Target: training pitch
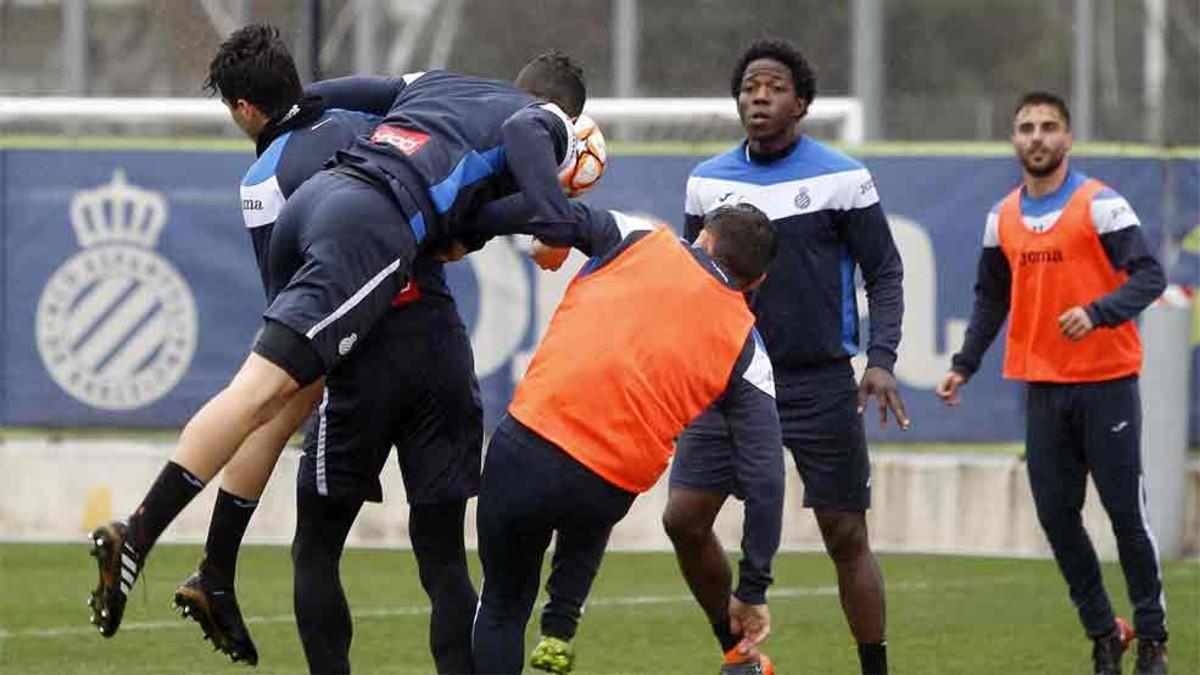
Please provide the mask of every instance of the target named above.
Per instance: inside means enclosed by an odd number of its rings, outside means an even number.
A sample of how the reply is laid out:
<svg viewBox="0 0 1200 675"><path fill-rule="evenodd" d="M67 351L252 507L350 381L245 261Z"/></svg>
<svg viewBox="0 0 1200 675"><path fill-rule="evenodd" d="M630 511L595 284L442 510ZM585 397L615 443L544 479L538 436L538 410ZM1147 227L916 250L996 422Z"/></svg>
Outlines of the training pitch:
<svg viewBox="0 0 1200 675"><path fill-rule="evenodd" d="M107 641L89 626L86 599L97 576L83 541L76 545L0 544L0 673L39 674L298 673L306 668L292 617L290 557L285 547L250 547L242 553L238 596L260 651L260 664L253 672L212 651L195 623L180 619L168 608L175 585L190 572L201 551L197 546L162 546L154 552L131 598L121 633ZM892 674L1082 673L1090 667L1090 643L1085 641L1052 561L885 554L879 556L887 584L890 662ZM714 674L720 656L705 622L678 574L673 557L657 553L610 553L605 559L575 643L579 675L629 673ZM428 610L409 551L349 550L343 563L343 578L356 622L351 664L357 673L434 673L427 647ZM777 559L770 601L774 630L765 648L781 674L857 674L857 656L840 610L831 563L818 554L783 554ZM1171 673L1200 673L1200 564L1188 562L1167 564L1164 571L1169 616ZM1119 614L1130 616L1118 565L1106 563L1103 574ZM536 641L536 616L526 637L526 653ZM1132 652L1125 659L1126 672L1132 672Z"/></svg>

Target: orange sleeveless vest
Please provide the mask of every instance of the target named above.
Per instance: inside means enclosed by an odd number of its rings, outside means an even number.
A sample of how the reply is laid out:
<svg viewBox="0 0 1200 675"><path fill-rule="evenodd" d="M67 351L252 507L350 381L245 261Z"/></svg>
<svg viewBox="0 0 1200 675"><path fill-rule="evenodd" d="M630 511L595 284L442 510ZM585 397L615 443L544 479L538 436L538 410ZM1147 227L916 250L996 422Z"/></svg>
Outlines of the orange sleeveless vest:
<svg viewBox="0 0 1200 675"><path fill-rule="evenodd" d="M664 470L673 449L673 439L726 389L737 359L755 322L742 294L725 286L702 267L668 229L659 229L637 241L604 266L571 282L525 375L515 391L509 414L612 484L633 493L649 490Z"/></svg>
<svg viewBox="0 0 1200 675"><path fill-rule="evenodd" d="M1094 196L1106 187L1096 179L1087 179L1070 198L1056 223L1047 231L1033 232L1023 224L1020 207L1021 187L1009 194L1000 207L998 227L1000 244L1012 271L1010 316L1003 372L1005 378L1028 381L1069 383L1110 380L1139 372L1143 350L1135 324L1131 321L1114 328L1097 327L1079 342L1069 341L1060 331L1058 317L1073 306L1084 307L1122 284L1127 275L1114 269L1105 252L1090 213Z"/></svg>

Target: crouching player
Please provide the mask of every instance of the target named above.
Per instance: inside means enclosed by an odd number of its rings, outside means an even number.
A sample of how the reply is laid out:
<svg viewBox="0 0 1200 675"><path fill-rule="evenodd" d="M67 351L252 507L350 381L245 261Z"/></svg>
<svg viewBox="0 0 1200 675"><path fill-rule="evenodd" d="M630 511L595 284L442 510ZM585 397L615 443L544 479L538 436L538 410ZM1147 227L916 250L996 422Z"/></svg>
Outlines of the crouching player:
<svg viewBox="0 0 1200 675"><path fill-rule="evenodd" d="M556 559L577 569L553 571L585 582L579 598L586 598L613 525L624 517L637 494L652 487L666 467L676 436L711 403L720 406L733 428L739 471L754 518L746 519L740 581L730 605L730 620L741 632L741 669L725 672L770 673L774 670L757 648L771 631L765 596L780 535L784 473L771 367L742 293L760 285L777 247L774 227L764 214L748 204L721 208L707 215L694 247L647 221L574 203L576 228L568 241L556 240L554 232L538 236L551 245L573 245L592 257L567 290L504 419L494 433L486 455L478 508L479 547L485 577L472 641L477 672L514 673L522 671L524 631L537 594L541 564L552 535L558 532ZM520 195L485 207L479 221L492 223L521 218Z"/></svg>

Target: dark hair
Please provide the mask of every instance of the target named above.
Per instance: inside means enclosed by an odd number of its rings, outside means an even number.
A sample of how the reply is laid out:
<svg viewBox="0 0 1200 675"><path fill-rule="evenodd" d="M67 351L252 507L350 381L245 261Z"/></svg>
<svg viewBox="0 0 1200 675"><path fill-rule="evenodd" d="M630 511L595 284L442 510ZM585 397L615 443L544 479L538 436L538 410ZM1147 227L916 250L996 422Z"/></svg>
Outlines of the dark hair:
<svg viewBox="0 0 1200 675"><path fill-rule="evenodd" d="M703 225L713 238L713 256L740 286L748 286L764 274L775 256L778 248L775 226L765 213L747 202L722 206L705 215Z"/></svg>
<svg viewBox="0 0 1200 675"><path fill-rule="evenodd" d="M303 96L303 90L292 56L282 40L278 28L264 24L250 24L234 32L222 43L209 65L209 73L203 88L229 102L244 99L255 105L270 118L275 118L284 113Z"/></svg>
<svg viewBox="0 0 1200 675"><path fill-rule="evenodd" d="M811 66L795 45L786 40L770 38L761 38L751 43L742 54L734 70L731 82L731 93L734 98L738 98L746 69L751 62L764 58L774 60L784 65L790 70L797 97L810 104L816 95L816 75Z"/></svg>
<svg viewBox="0 0 1200 675"><path fill-rule="evenodd" d="M1068 129L1070 128L1070 115L1068 107L1065 101L1060 97L1050 92L1041 90L1037 90L1026 93L1022 96L1018 104L1014 110L1014 116L1027 106L1040 105L1048 105L1057 109L1063 118Z"/></svg>
<svg viewBox="0 0 1200 675"><path fill-rule="evenodd" d="M518 87L538 98L558 105L569 117L574 118L581 114L586 100L586 87L582 70L566 53L556 50L551 50L542 53L530 60L519 72L515 82Z"/></svg>

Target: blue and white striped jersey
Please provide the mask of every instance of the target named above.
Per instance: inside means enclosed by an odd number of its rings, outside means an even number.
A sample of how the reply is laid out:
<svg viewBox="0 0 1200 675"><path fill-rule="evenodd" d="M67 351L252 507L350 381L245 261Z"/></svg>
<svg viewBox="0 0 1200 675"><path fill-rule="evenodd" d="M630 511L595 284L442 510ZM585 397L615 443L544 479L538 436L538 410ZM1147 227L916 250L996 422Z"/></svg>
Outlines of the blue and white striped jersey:
<svg viewBox="0 0 1200 675"><path fill-rule="evenodd" d="M246 173L241 185L241 204L244 221L250 235L265 290L270 297L269 248L274 224L286 200L300 185L323 167L337 151L350 146L358 137L370 134L383 118L366 112L326 107L326 102L318 96L309 96L301 101L280 120L269 125L260 136L257 146L258 158ZM441 264L423 255L414 262L413 279L422 296L451 298ZM360 81L368 82L393 82L379 78L344 78L330 83ZM320 82L309 91L322 89Z"/></svg>
<svg viewBox="0 0 1200 675"><path fill-rule="evenodd" d="M727 152L700 163L688 179L685 206L685 235L692 240L700 231L704 214L725 204L747 202L764 211L777 227L779 252L762 287L754 295L751 302L781 390L801 379L804 370L849 358L859 351L859 330L854 281L855 267L861 271L868 297L871 332L867 346L868 364L890 370L896 358L903 310L902 265L870 173L859 162L805 135L783 154L770 158L754 158L745 142Z"/></svg>
<svg viewBox="0 0 1200 675"><path fill-rule="evenodd" d="M384 119L371 133L337 154L337 161L370 176L393 195L408 218L418 241L446 241L454 235L453 227L466 222L482 203L519 192L525 194L531 207L529 223L568 223L573 214L557 180L558 169L574 160L575 138L571 120L555 105L540 102L508 83L443 71L433 71L413 75L396 96Z"/></svg>

